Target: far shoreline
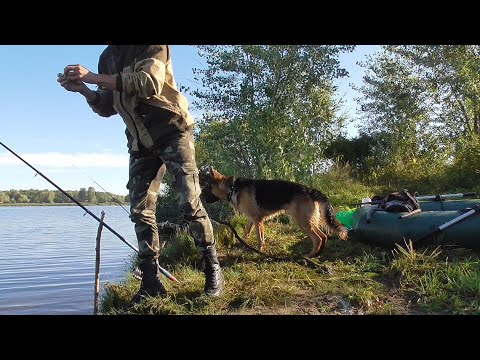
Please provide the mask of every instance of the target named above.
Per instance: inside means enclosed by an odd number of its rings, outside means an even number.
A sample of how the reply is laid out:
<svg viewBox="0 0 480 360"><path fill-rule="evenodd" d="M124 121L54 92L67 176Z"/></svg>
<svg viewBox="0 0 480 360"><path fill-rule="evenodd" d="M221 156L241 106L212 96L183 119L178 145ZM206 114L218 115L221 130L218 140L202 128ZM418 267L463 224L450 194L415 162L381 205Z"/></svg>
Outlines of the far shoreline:
<svg viewBox="0 0 480 360"><path fill-rule="evenodd" d="M73 203L0 203L0 207L13 207L32 206L78 206L77 204ZM87 206L105 206L118 205L118 204L113 202L109 203L82 203L82 205ZM127 204L123 204L121 205L129 206L128 202Z"/></svg>

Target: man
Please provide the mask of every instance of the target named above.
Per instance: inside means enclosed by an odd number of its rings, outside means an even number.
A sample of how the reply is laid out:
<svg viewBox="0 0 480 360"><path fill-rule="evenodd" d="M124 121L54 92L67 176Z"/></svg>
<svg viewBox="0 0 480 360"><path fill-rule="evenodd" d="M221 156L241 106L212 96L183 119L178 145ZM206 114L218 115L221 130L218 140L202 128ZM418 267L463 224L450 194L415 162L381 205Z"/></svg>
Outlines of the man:
<svg viewBox="0 0 480 360"><path fill-rule="evenodd" d="M129 179L127 186L129 190L131 219L134 223L139 247L140 268L143 274L141 288L131 301L138 304L145 296L165 295L166 291L161 281L158 267L159 239L157 223L155 214L158 191L166 168L172 176L180 210L201 253L206 279L204 291L209 296L219 296L223 291L223 277L217 257L211 222L201 203L198 173L195 157L193 130L194 122L189 112L187 99L178 91L173 74L170 47L166 45L109 45L100 56L97 75L81 65L67 65L57 80L66 90L82 94L94 112L103 117L119 114L125 122L127 141L130 156ZM85 83L98 85L96 91L89 89Z"/></svg>

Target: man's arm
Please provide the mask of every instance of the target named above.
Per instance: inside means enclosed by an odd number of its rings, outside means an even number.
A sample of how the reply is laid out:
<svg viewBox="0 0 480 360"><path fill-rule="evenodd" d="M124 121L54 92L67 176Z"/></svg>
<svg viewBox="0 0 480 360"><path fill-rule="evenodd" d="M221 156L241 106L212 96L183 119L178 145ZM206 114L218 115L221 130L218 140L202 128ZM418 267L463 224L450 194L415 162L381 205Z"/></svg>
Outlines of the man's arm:
<svg viewBox="0 0 480 360"><path fill-rule="evenodd" d="M85 86L85 88L78 92L84 96L88 103L92 103L96 100L98 96L96 92L92 90Z"/></svg>
<svg viewBox="0 0 480 360"><path fill-rule="evenodd" d="M85 83L94 84L102 88L121 91L121 89L117 89L117 82L118 74L113 75L101 74L97 74L90 71L86 68L79 64L75 65L69 65L65 68L64 73L71 81L81 81Z"/></svg>
<svg viewBox="0 0 480 360"><path fill-rule="evenodd" d="M80 81L91 84L95 84L104 89L113 90L124 92L126 96L137 96L140 98L149 98L154 95L160 95L165 81L166 71L166 65L169 59L169 51L167 45L149 45L141 55L139 59L135 64L134 72L123 72L112 75L94 73L79 64L73 65L68 65L64 70L64 74L72 81ZM87 92L86 96L93 96Z"/></svg>
<svg viewBox="0 0 480 360"><path fill-rule="evenodd" d="M166 77L166 67L169 60L169 49L168 45L148 45L147 47L139 57L137 62L135 63L134 72L120 73L120 79L117 79L117 84L120 84L123 91L127 96L136 96L147 99L154 95L159 95L162 91Z"/></svg>
<svg viewBox="0 0 480 360"><path fill-rule="evenodd" d="M65 67L63 73L57 73L57 82L68 91L73 92L77 92L84 96L88 104L94 112L103 117L109 117L118 113L116 111L113 107L113 91L109 88L110 84L110 80L108 75L99 75L92 73L81 65L77 64L78 65L69 65ZM99 85L96 91L92 90L86 86L85 82Z"/></svg>

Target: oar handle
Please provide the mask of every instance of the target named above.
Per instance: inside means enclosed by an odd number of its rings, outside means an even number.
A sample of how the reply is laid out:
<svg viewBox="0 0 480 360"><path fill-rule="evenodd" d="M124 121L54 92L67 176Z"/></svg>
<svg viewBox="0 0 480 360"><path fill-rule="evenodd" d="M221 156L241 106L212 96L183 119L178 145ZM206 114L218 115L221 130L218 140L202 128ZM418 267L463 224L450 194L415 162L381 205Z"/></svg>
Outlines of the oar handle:
<svg viewBox="0 0 480 360"><path fill-rule="evenodd" d="M439 226L438 229L441 231L450 226L464 219L465 218L470 216L480 211L480 207L477 205L475 205L472 209L449 221Z"/></svg>
<svg viewBox="0 0 480 360"><path fill-rule="evenodd" d="M480 207L479 205L475 205L472 209L448 221L441 225L437 226L434 230L413 242L417 243L416 244L420 243L429 238L460 221L476 213L480 212Z"/></svg>
<svg viewBox="0 0 480 360"><path fill-rule="evenodd" d="M416 196L417 201L418 200L434 200L439 201L444 199L445 198L459 198L464 197L475 196L477 192L468 192L466 193L444 194L431 195L427 196Z"/></svg>

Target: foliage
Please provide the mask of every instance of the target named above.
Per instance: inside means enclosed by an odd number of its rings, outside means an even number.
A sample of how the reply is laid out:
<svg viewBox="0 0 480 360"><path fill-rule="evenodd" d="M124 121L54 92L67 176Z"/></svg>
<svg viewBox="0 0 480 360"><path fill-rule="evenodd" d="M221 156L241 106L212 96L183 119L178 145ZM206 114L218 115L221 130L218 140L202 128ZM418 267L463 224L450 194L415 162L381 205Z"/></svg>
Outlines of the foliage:
<svg viewBox="0 0 480 360"><path fill-rule="evenodd" d="M199 46L201 56L205 57L208 65L207 69L195 69L196 78L203 86L193 92L197 99L194 105L205 110L199 129L197 148L197 155L202 163L215 164L219 170L232 174L241 174L247 177L298 179L305 179L318 169L324 147L342 130L345 119L336 115L340 103L334 99L334 80L348 75L339 64L338 57L341 52L352 51L354 46L242 45L238 46Z"/></svg>
<svg viewBox="0 0 480 360"><path fill-rule="evenodd" d="M380 138L363 134L354 138L348 138L341 136L338 137L328 145L324 153L327 158L334 159L343 166L351 166L351 175L360 178L368 179L368 173L374 169L375 165L374 161L375 157L375 150L380 149Z"/></svg>
<svg viewBox="0 0 480 360"><path fill-rule="evenodd" d="M87 198L87 190L84 188L80 188L79 192L78 193L78 201L81 202L86 202Z"/></svg>
<svg viewBox="0 0 480 360"><path fill-rule="evenodd" d="M479 182L478 178L480 175L480 134L472 134L459 139L459 147L452 165L448 168L448 177L451 181L450 185L453 187L462 187L468 189L478 186Z"/></svg>

